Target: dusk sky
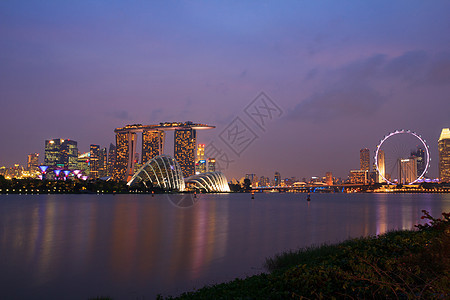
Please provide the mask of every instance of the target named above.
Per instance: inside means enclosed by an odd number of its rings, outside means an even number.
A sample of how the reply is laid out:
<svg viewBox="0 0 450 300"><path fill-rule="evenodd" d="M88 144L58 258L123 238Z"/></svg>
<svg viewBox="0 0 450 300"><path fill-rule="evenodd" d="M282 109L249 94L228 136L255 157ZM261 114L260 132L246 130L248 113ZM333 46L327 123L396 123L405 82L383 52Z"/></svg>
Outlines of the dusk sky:
<svg viewBox="0 0 450 300"><path fill-rule="evenodd" d="M437 177L437 142L442 128L450 126L450 1L150 1L45 1L1 0L0 5L0 165L26 164L27 153L39 152L43 163L44 140L54 138L69 138L77 141L80 152L88 152L90 143L106 147L115 140L114 129L129 124L153 124L169 121L190 121L215 125L217 129L198 132L198 142L212 143L233 161L223 170L228 179L241 177L248 173L273 177L278 170L283 178L322 176L329 170L337 177L347 177L349 169L359 169L359 149L368 147L372 153L383 136L397 129L409 129L422 135L430 146L432 162L429 175ZM245 149L235 152L224 141L225 131L238 118L255 135ZM244 110L263 92L278 108L262 127L257 126ZM169 155L173 147L166 147Z"/></svg>

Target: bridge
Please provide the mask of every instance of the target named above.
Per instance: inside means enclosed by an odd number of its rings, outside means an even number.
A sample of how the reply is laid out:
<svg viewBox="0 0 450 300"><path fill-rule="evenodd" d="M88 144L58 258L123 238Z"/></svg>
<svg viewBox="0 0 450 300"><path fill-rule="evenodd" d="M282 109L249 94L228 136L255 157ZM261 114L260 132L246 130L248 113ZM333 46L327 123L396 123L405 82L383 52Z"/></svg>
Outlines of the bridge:
<svg viewBox="0 0 450 300"><path fill-rule="evenodd" d="M329 185L325 185L309 184L311 185L287 186L274 186L256 187L252 187L252 192L276 191L281 192L298 192L309 193L307 192L314 193L331 193L348 192L366 190L370 185L358 184L351 184Z"/></svg>

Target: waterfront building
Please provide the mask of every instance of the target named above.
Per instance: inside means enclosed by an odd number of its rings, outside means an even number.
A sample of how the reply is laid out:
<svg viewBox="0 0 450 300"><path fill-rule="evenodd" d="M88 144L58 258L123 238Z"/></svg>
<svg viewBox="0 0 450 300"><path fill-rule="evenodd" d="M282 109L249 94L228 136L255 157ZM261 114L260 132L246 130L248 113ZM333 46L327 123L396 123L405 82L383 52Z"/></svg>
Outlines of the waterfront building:
<svg viewBox="0 0 450 300"><path fill-rule="evenodd" d="M78 150L77 146L77 142L69 139L53 139L51 140L46 140L45 142L44 165L51 167L62 167L70 169L75 169L77 166Z"/></svg>
<svg viewBox="0 0 450 300"><path fill-rule="evenodd" d="M80 170L83 175L88 176L90 175L90 170L89 166L90 160L90 152L87 152L80 154L77 159L77 169Z"/></svg>
<svg viewBox="0 0 450 300"><path fill-rule="evenodd" d="M206 172L206 160L202 159L204 160L199 160L196 164L196 174L201 174Z"/></svg>
<svg viewBox="0 0 450 300"><path fill-rule="evenodd" d="M208 172L215 172L216 170L216 159L214 158L208 158Z"/></svg>
<svg viewBox="0 0 450 300"><path fill-rule="evenodd" d="M99 160L100 152L100 146L91 144L90 147L90 157L89 166L90 174L90 178L95 179L99 178L99 174L100 164Z"/></svg>
<svg viewBox="0 0 450 300"><path fill-rule="evenodd" d="M399 182L397 183L404 184L408 184L414 182L417 178L417 158L413 157L406 159L399 159Z"/></svg>
<svg viewBox="0 0 450 300"><path fill-rule="evenodd" d="M366 170L351 170L349 175L349 179L351 184L367 184L368 182L368 173L370 173Z"/></svg>
<svg viewBox="0 0 450 300"><path fill-rule="evenodd" d="M439 161L439 178L440 182L450 182L450 130L449 128L446 128L442 129L440 137L438 141Z"/></svg>
<svg viewBox="0 0 450 300"><path fill-rule="evenodd" d="M116 147L114 144L110 143L108 154L107 165L107 176L112 176L116 159Z"/></svg>
<svg viewBox="0 0 450 300"><path fill-rule="evenodd" d="M370 153L369 149L365 148L360 150L360 170L369 171L370 171Z"/></svg>
<svg viewBox="0 0 450 300"><path fill-rule="evenodd" d="M147 188L156 187L169 191L177 191L181 192L185 190L185 184L182 170L176 160L169 156L165 155L160 155L146 162L130 179L127 184L130 186L141 183Z"/></svg>
<svg viewBox="0 0 450 300"><path fill-rule="evenodd" d="M420 176L425 171L426 165L426 154L423 148L418 146L416 151L411 151L411 157L412 157L416 158L417 168L417 174Z"/></svg>
<svg viewBox="0 0 450 300"><path fill-rule="evenodd" d="M269 177L261 176L259 180L259 182L258 186L264 187L269 186L270 182L270 181Z"/></svg>
<svg viewBox="0 0 450 300"><path fill-rule="evenodd" d="M219 172L208 172L206 173L191 176L185 179L185 183L193 188L205 191L206 192L231 192L226 178L223 173Z"/></svg>
<svg viewBox="0 0 450 300"><path fill-rule="evenodd" d="M378 167L378 171L377 182L379 183L383 183L385 182L384 178L386 178L385 167L385 153L383 150L379 150L377 160Z"/></svg>
<svg viewBox="0 0 450 300"><path fill-rule="evenodd" d="M280 186L281 184L281 176L279 172L277 170L274 175L274 186Z"/></svg>
<svg viewBox="0 0 450 300"><path fill-rule="evenodd" d="M128 181L133 175L137 161L134 157L136 150L137 133L142 133L143 139L143 143L142 155L143 163L154 155L162 153L164 149L164 137L165 131L175 131L174 148L174 155L186 176L195 174L195 164L196 130L203 129L211 129L215 127L204 124L196 124L189 121L184 123L176 122L171 122L161 123L157 125L149 125L135 124L115 129L116 137L116 158L113 170L112 179L117 180Z"/></svg>
<svg viewBox="0 0 450 300"><path fill-rule="evenodd" d="M131 178L134 168L134 157L136 142L136 133L132 131L127 131L123 132L116 132L116 159L115 164L113 170L113 175L112 177L114 180L123 181ZM131 128L134 125L130 125Z"/></svg>
<svg viewBox="0 0 450 300"><path fill-rule="evenodd" d="M202 160L206 159L205 158L205 144L198 144L197 149L197 155L196 159L197 161Z"/></svg>
<svg viewBox="0 0 450 300"><path fill-rule="evenodd" d="M39 153L30 153L32 154L28 154L27 159L27 170L30 171L34 171L38 170L39 162Z"/></svg>
<svg viewBox="0 0 450 300"><path fill-rule="evenodd" d="M325 179L326 186L327 185L333 185L333 181L332 172L326 172Z"/></svg>
<svg viewBox="0 0 450 300"><path fill-rule="evenodd" d="M175 129L174 146L174 157L180 166L184 176L187 177L191 176L195 174L195 159L196 137L196 130L190 128L188 129Z"/></svg>
<svg viewBox="0 0 450 300"><path fill-rule="evenodd" d="M164 131L160 130L144 130L142 133L142 163L146 163L149 160L159 155L162 155L164 151L164 147L165 135Z"/></svg>

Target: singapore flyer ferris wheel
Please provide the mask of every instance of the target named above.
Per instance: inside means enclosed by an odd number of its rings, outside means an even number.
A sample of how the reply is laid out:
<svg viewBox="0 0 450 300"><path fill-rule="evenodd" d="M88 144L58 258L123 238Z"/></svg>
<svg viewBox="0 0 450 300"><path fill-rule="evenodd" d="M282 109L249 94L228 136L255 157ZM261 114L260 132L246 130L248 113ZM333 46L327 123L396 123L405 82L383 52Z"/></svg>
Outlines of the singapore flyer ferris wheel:
<svg viewBox="0 0 450 300"><path fill-rule="evenodd" d="M429 168L430 159L429 148L424 139L416 133L409 130L396 130L383 138L377 147L375 155L375 163L379 178L379 182L385 182L389 184L413 184L423 180Z"/></svg>

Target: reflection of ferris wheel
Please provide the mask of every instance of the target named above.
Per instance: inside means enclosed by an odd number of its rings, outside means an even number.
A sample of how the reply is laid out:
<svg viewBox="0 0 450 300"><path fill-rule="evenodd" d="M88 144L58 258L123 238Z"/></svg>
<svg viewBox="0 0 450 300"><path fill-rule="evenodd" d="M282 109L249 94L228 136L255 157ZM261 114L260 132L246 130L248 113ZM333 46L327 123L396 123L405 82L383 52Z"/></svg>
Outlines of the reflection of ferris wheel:
<svg viewBox="0 0 450 300"><path fill-rule="evenodd" d="M390 184L413 184L423 179L428 170L430 161L429 148L424 139L419 135L409 130L398 130L389 134L382 139L377 147L375 158L375 162L379 178Z"/></svg>

